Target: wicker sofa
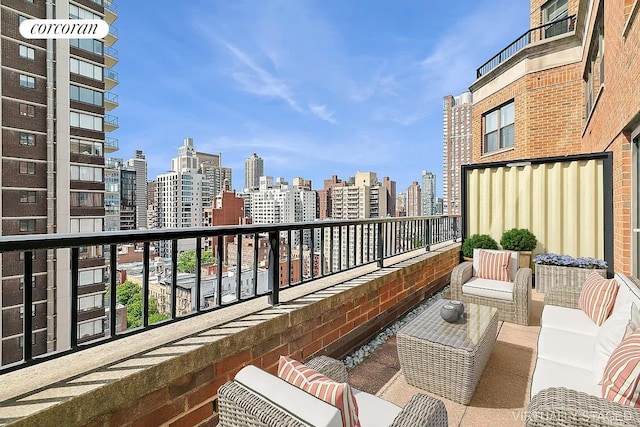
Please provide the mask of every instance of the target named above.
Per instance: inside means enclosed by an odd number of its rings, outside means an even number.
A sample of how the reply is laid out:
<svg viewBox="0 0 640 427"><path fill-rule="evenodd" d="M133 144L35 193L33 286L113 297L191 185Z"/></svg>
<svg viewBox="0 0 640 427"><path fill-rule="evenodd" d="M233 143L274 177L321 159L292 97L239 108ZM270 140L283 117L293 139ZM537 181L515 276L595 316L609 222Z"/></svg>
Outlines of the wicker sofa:
<svg viewBox="0 0 640 427"><path fill-rule="evenodd" d="M219 427L256 426L278 427L283 426L316 426L339 427L343 425L339 410L324 401L257 367L251 365L243 368L237 373L233 381L229 381L219 388ZM435 398L420 394L415 395L403 409L374 395L353 389L358 408L361 427L388 426L427 426L446 427L448 423L447 413L443 402ZM341 362L321 355L305 364L338 382L347 382L348 376L346 369Z"/></svg>
<svg viewBox="0 0 640 427"><path fill-rule="evenodd" d="M531 400L527 409L527 426L554 426L567 425L590 426L640 426L640 410L601 398L603 389L599 382L611 352L620 342L631 317L631 308L633 303L640 308L640 289L626 276L617 273L618 291L613 310L609 317L601 326L597 326L582 310L577 309L581 287L553 286L546 290L538 346L537 358L531 384Z"/></svg>
<svg viewBox="0 0 640 427"><path fill-rule="evenodd" d="M494 307L498 309L499 320L522 325L529 325L530 321L532 290L531 282L532 272L530 268L519 268L518 261L518 252L511 252L509 267L510 282L497 281L476 277L479 266L479 249L474 249L474 262L464 262L455 267L452 272L450 289L452 298L465 302ZM483 250L489 252L505 252L503 251Z"/></svg>

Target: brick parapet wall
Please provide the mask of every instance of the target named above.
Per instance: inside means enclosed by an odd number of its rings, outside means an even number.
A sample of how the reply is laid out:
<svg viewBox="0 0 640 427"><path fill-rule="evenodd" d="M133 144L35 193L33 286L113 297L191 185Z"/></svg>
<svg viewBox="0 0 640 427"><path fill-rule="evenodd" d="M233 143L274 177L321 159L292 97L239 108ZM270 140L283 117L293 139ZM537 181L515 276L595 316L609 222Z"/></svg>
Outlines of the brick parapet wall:
<svg viewBox="0 0 640 427"><path fill-rule="evenodd" d="M173 426L216 425L215 401L218 388L233 377L241 367L252 364L275 374L279 355L287 355L300 360L307 360L315 355L324 354L339 357L356 348L378 330L397 318L422 299L448 284L451 271L459 262L460 244L454 244L436 252L423 255L413 262L403 264L401 268L390 268L372 273L369 280L356 279L241 318L194 337L193 342L210 341L198 348L117 380L17 421L17 425L76 425L99 426L159 425L164 423Z"/></svg>

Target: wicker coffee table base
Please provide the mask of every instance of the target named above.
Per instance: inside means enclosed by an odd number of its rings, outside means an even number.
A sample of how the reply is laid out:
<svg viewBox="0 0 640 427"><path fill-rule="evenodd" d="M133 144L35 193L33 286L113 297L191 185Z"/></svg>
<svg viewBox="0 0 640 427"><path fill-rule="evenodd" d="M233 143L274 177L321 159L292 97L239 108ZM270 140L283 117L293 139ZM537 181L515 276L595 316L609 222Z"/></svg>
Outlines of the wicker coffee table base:
<svg viewBox="0 0 640 427"><path fill-rule="evenodd" d="M397 338L398 353L402 370L408 384L436 394L462 404L468 404L490 356L496 338L498 318L496 313L492 318L473 351L468 351L398 333Z"/></svg>

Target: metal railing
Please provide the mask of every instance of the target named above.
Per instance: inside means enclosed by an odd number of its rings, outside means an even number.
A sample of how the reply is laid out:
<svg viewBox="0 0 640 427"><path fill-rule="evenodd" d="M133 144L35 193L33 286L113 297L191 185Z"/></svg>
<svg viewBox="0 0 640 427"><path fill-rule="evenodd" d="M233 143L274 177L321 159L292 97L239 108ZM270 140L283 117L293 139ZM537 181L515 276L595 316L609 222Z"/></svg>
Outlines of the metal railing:
<svg viewBox="0 0 640 427"><path fill-rule="evenodd" d="M514 55L525 47L532 43L569 32L574 31L576 15L571 15L531 29L526 32L477 69L477 78L482 77Z"/></svg>
<svg viewBox="0 0 640 427"><path fill-rule="evenodd" d="M460 239L459 216L422 217L320 221L286 224L272 224L122 231L87 233L2 236L0 242L3 264L3 283L9 286L7 269L13 271L13 280L20 278L22 303L14 308L22 313L30 313L24 308L36 303L44 303L50 294L41 292L43 282L34 287L36 278L68 277L68 281L58 279L58 283L47 284L47 288L58 290L58 305L65 294L68 311L55 313L58 322L56 342L69 342L69 346L46 354L46 345L36 345L34 334L48 325L41 319L27 315L22 316L22 326L13 334L22 344L22 355L12 360L3 358L2 373L84 349L152 328L159 327L204 313L265 296L272 305L279 304L279 289L305 283L340 272L376 262L381 269L386 258L423 248L429 252L431 245ZM117 299L122 271L128 271L127 277L139 286L137 327L135 322L125 328L122 316L134 313L134 305L122 306ZM186 245L194 249L195 260L190 273L179 273L183 263L179 249ZM139 248L140 262L132 264L119 263L121 249L126 246ZM88 320L92 328L98 326L93 335L83 336ZM202 257L209 247L211 264L203 264ZM57 265L58 271L46 276L47 266ZM155 248L162 257L151 260Z"/></svg>
<svg viewBox="0 0 640 427"><path fill-rule="evenodd" d="M117 116L109 115L108 114L104 116L104 124L113 126L118 127L118 118Z"/></svg>
<svg viewBox="0 0 640 427"><path fill-rule="evenodd" d="M117 138L110 137L106 137L105 140L104 144L106 147L115 148L119 148L119 142Z"/></svg>
<svg viewBox="0 0 640 427"><path fill-rule="evenodd" d="M114 93L107 91L105 92L104 93L104 98L105 102L109 102L117 105L119 104L118 99L118 95Z"/></svg>
<svg viewBox="0 0 640 427"><path fill-rule="evenodd" d="M118 57L118 50L112 47L105 45L103 47L103 54L111 57L116 59L117 61Z"/></svg>
<svg viewBox="0 0 640 427"><path fill-rule="evenodd" d="M115 81L117 82L119 81L119 77L118 73L110 69L106 68L104 68L104 77Z"/></svg>

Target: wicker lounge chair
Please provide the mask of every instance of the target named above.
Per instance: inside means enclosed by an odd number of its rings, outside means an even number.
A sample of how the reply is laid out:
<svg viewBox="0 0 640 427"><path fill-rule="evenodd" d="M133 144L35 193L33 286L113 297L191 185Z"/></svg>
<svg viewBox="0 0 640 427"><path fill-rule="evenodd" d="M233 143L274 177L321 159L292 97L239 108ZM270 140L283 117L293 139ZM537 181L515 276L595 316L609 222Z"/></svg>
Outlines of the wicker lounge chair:
<svg viewBox="0 0 640 427"><path fill-rule="evenodd" d="M478 261L477 249L474 249L474 262L463 262L453 269L451 277L451 298L465 302L494 307L498 309L499 320L528 326L530 321L532 290L531 282L532 272L530 268L518 268L518 253L513 251L510 263L510 282L501 282L483 279L475 277Z"/></svg>
<svg viewBox="0 0 640 427"><path fill-rule="evenodd" d="M253 366L248 366L239 372L234 380L223 384L219 390L219 427L261 426L266 427L295 426L336 425L336 408L323 401L272 375ZM433 426L444 427L448 425L447 413L443 401L421 394L414 395L404 408L400 408L380 398L361 391L354 390L363 427L373 424L378 426L387 425L395 427ZM321 355L305 364L338 382L346 382L348 375L345 367L341 362ZM337 425L343 425L339 415L337 415ZM300 404L300 398L306 401ZM289 394L283 395L282 390Z"/></svg>

